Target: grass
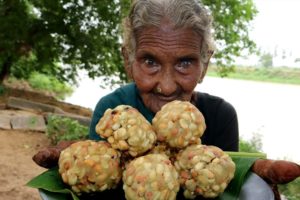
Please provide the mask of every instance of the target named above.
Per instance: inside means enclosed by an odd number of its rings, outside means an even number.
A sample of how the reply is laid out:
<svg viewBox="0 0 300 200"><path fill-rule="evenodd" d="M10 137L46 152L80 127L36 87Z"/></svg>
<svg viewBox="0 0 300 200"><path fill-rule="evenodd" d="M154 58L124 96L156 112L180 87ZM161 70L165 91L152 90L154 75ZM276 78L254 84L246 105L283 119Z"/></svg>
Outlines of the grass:
<svg viewBox="0 0 300 200"><path fill-rule="evenodd" d="M300 69L298 68L291 68L283 67L279 68L269 67L235 67L235 68L234 72L229 73L227 77L229 78L247 80L259 81L268 82L278 83L291 84L300 85ZM207 75L210 76L219 77L218 70L218 68L214 66L210 66L208 70Z"/></svg>
<svg viewBox="0 0 300 200"><path fill-rule="evenodd" d="M42 92L45 94L51 95L55 97L55 98L59 100L63 100L67 97L71 95L73 92L73 88L67 83L62 82L57 79L53 76L51 76L35 72L32 72L27 80L23 79L18 79L14 77L10 77L7 81L8 84L18 88L23 88L28 90L32 90ZM0 95L4 93L4 87L0 85Z"/></svg>

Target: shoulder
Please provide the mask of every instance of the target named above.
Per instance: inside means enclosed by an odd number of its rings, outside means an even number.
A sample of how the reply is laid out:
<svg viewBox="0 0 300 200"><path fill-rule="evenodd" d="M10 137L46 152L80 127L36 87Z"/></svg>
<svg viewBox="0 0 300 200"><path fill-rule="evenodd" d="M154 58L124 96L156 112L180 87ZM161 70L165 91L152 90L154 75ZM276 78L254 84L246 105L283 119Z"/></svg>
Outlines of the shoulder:
<svg viewBox="0 0 300 200"><path fill-rule="evenodd" d="M136 87L137 86L133 83L128 83L130 84L127 84L116 89L112 92L101 98L104 99L108 99L115 98L124 99L124 97L128 97L131 96L131 98L133 94L135 95L137 90Z"/></svg>
<svg viewBox="0 0 300 200"><path fill-rule="evenodd" d="M125 85L102 97L97 103L95 108L94 109L94 116L102 116L106 109L110 108L114 108L119 105L123 104L130 105L134 106L136 100L135 100L137 95L137 91L136 87L134 83L130 83L130 84Z"/></svg>
<svg viewBox="0 0 300 200"><path fill-rule="evenodd" d="M200 92L195 92L196 98L197 105L198 104L202 106L204 105L209 106L215 106L213 107L220 105L229 106L233 106L230 103L223 99L223 98L206 93Z"/></svg>
<svg viewBox="0 0 300 200"><path fill-rule="evenodd" d="M232 104L223 99L223 98L206 93L199 92L195 92L196 98L196 105L200 111L204 112L206 114L210 113L211 114L221 115L225 114L230 115L236 115L236 111Z"/></svg>
<svg viewBox="0 0 300 200"><path fill-rule="evenodd" d="M109 105L109 107L114 107L118 105L123 104L131 105L137 95L137 91L136 86L134 83L129 83L129 84L122 86L118 88L112 92L101 98L97 104L96 108L99 105L103 106L105 105Z"/></svg>
<svg viewBox="0 0 300 200"><path fill-rule="evenodd" d="M215 145L224 150L231 151L238 151L238 140L239 136L238 125L238 120L236 111L234 107L230 103L219 97L205 93L197 92L197 102L196 100L197 107L202 113L205 119L206 127L207 127L203 136L202 137L203 144Z"/></svg>

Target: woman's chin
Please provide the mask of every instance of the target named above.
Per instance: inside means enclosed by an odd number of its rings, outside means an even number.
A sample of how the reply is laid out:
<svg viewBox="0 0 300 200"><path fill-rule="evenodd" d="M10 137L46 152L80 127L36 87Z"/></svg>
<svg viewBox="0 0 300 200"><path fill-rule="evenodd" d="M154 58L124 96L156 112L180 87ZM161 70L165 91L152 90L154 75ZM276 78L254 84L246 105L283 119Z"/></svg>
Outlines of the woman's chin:
<svg viewBox="0 0 300 200"><path fill-rule="evenodd" d="M149 108L153 113L156 113L161 110L162 107L166 104L170 102L171 101L158 101L156 102L151 104Z"/></svg>

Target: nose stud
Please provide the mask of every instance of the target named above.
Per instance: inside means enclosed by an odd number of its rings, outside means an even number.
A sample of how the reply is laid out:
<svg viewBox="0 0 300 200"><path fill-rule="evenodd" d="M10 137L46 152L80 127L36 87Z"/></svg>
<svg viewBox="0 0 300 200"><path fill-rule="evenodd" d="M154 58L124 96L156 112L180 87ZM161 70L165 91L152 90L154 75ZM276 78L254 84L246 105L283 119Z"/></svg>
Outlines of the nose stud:
<svg viewBox="0 0 300 200"><path fill-rule="evenodd" d="M162 94L162 89L159 87L157 87L156 90L156 92L160 94L161 92Z"/></svg>

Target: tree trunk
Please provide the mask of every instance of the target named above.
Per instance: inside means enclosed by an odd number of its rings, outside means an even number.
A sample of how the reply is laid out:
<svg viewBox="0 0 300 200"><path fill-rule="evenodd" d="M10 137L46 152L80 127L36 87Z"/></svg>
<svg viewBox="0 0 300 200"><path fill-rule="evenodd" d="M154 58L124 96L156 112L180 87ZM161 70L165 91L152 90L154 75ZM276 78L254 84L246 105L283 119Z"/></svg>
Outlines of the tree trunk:
<svg viewBox="0 0 300 200"><path fill-rule="evenodd" d="M1 85L5 82L3 81L8 78L10 73L10 69L12 64L12 57L8 57L4 62L2 68L0 72L0 83Z"/></svg>

